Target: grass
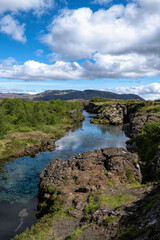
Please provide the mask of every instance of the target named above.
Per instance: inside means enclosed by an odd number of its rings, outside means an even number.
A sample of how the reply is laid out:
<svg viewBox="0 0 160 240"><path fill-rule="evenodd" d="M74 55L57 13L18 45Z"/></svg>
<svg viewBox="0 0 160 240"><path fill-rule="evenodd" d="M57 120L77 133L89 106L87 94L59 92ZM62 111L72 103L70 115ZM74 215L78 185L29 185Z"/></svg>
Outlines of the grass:
<svg viewBox="0 0 160 240"><path fill-rule="evenodd" d="M111 223L115 221L117 218L116 216L110 216L106 218L102 223L102 225L107 226Z"/></svg>
<svg viewBox="0 0 160 240"><path fill-rule="evenodd" d="M38 139L31 138L25 137L25 133L23 137L19 139L17 135L17 139L11 137L10 139L0 140L0 159L4 159L9 157L13 155L16 155L17 151L17 150L22 151L25 149L23 148L29 148L37 144L40 144L40 140Z"/></svg>
<svg viewBox="0 0 160 240"><path fill-rule="evenodd" d="M12 239L10 240L45 240L47 239L52 240L56 240L53 238L54 230L53 232L53 227L54 221L55 221L60 218L65 216L70 217L65 212L61 211L58 211L53 214L50 213L45 215L39 220L38 221L35 225L32 225L30 229L28 228L22 233L18 235L17 235Z"/></svg>
<svg viewBox="0 0 160 240"><path fill-rule="evenodd" d="M160 104L156 105L145 106L141 108L140 108L139 112L142 113L160 113Z"/></svg>
<svg viewBox="0 0 160 240"><path fill-rule="evenodd" d="M155 175L150 171L152 167L155 163L157 159L156 152L158 151L160 144L160 121L154 122L155 121L147 123L146 123L141 133L139 133L136 137L136 144L138 148L139 160L143 162L145 162L145 167L143 171L143 176L144 181L150 181L159 180L160 175L155 172Z"/></svg>
<svg viewBox="0 0 160 240"><path fill-rule="evenodd" d="M136 226L134 225L132 226L125 231L121 232L114 240L134 240L138 237L140 237L144 232L145 234L146 229L144 228L145 229L140 229Z"/></svg>
<svg viewBox="0 0 160 240"><path fill-rule="evenodd" d="M99 202L105 204L106 206L110 206L116 208L122 206L124 204L126 204L132 202L136 200L136 197L132 195L125 194L121 194L117 195L109 196L105 194L100 194L98 198L99 198Z"/></svg>
<svg viewBox="0 0 160 240"><path fill-rule="evenodd" d="M58 100L56 101L45 102L41 101L37 102L24 101L20 99L4 99L0 104L0 159L3 160L10 158L18 157L18 155L16 154L25 155L24 148L31 148L36 144L41 145L42 141L55 140L60 137L64 135L66 131L74 127L76 122L79 122L83 120L83 116L81 110L81 103L77 101L73 102L67 102Z"/></svg>
<svg viewBox="0 0 160 240"><path fill-rule="evenodd" d="M38 216L41 216L47 213L53 213L53 214L57 212L63 211L63 207L64 201L61 195L62 192L56 189L54 186L50 185L45 189L45 193L51 194L50 195L47 201L43 202L38 204Z"/></svg>
<svg viewBox="0 0 160 240"><path fill-rule="evenodd" d="M90 218L91 218L89 214L93 213L94 212L100 208L99 204L97 203L95 203L94 198L91 194L88 199L88 205L85 207L84 212L85 213L84 217L86 220L90 220Z"/></svg>
<svg viewBox="0 0 160 240"><path fill-rule="evenodd" d="M114 187L115 185L115 183L109 179L108 174L107 176L107 172L106 172L102 175L104 175L108 183L109 188L110 187Z"/></svg>
<svg viewBox="0 0 160 240"><path fill-rule="evenodd" d="M41 240L50 239L50 235L51 237L53 233L52 227L53 221L53 216L50 214L47 215L43 216L35 225L31 225L33 226L29 229L28 227L23 233L19 234L21 235L16 235L14 238L14 240Z"/></svg>
<svg viewBox="0 0 160 240"><path fill-rule="evenodd" d="M81 228L77 228L71 235L68 239L67 237L67 240L76 240L80 237L83 232L83 229Z"/></svg>

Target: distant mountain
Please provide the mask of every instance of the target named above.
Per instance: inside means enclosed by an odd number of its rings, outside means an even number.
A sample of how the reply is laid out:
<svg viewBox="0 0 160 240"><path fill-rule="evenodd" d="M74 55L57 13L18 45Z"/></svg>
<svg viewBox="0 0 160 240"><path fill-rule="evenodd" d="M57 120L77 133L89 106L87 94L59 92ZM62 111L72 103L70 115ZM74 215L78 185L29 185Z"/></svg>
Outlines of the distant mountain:
<svg viewBox="0 0 160 240"><path fill-rule="evenodd" d="M0 98L13 98L15 97L20 98L26 100L38 101L40 100L49 101L53 99L56 100L58 99L63 100L80 99L89 100L93 98L91 97L99 97L113 99L127 100L131 99L135 99L144 100L144 99L137 95L133 94L117 94L112 92L93 90L86 90L82 91L72 90L50 90L37 94L33 95L25 94L16 94L12 93L4 94L0 93Z"/></svg>

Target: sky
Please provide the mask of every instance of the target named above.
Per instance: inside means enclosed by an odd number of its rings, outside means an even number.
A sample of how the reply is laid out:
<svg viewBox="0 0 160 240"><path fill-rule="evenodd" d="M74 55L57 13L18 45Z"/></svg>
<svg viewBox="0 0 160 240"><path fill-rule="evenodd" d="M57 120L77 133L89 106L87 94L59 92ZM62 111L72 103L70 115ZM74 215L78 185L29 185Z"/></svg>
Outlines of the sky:
<svg viewBox="0 0 160 240"><path fill-rule="evenodd" d="M160 0L51 0L0 0L0 92L5 93L9 92L34 94L48 90L60 90L73 89L78 90L93 89L111 91L121 94L124 93L132 93L137 94L146 99L160 99Z"/></svg>

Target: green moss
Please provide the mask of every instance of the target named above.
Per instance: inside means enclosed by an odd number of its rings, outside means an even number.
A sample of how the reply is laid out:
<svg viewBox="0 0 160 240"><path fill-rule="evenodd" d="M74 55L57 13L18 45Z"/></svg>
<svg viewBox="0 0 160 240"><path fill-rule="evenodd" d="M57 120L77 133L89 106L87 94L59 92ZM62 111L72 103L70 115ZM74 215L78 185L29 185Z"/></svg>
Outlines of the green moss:
<svg viewBox="0 0 160 240"><path fill-rule="evenodd" d="M160 194L155 194L157 195L152 196L147 199L147 203L145 207L147 211L148 210L149 211L156 202L156 201L160 200Z"/></svg>
<svg viewBox="0 0 160 240"><path fill-rule="evenodd" d="M51 185L49 186L47 186L46 190L45 188L45 192L51 194L55 193L56 189L56 187Z"/></svg>
<svg viewBox="0 0 160 240"><path fill-rule="evenodd" d="M132 187L141 187L142 186L134 177L133 172L132 174L131 170L127 169L126 171L126 175L128 179L128 180Z"/></svg>
<svg viewBox="0 0 160 240"><path fill-rule="evenodd" d="M140 161L144 162L146 163L145 168L143 173L144 177L144 180L148 181L151 180L155 180L155 178L156 177L160 176L158 175L156 176L151 175L150 172L151 167L156 160L156 153L160 145L160 121L158 122L150 122L146 124L142 130L142 132L137 135L136 140L136 144L138 148L139 157ZM156 180L160 180L158 179L156 179Z"/></svg>
<svg viewBox="0 0 160 240"><path fill-rule="evenodd" d="M83 232L83 229L81 228L77 228L71 235L68 239L67 237L67 240L76 240L80 237Z"/></svg>
<svg viewBox="0 0 160 240"><path fill-rule="evenodd" d="M131 186L132 188L141 187L145 187L146 185L145 184L141 184L137 181L136 181L132 183Z"/></svg>
<svg viewBox="0 0 160 240"><path fill-rule="evenodd" d="M99 194L99 202L104 204L108 206L111 206L115 208L122 206L124 204L126 204L132 202L136 200L136 197L132 195L122 194L111 196L109 196L105 194L101 194L100 196Z"/></svg>
<svg viewBox="0 0 160 240"><path fill-rule="evenodd" d="M41 240L50 239L51 235L52 237L53 232L52 228L53 216L52 217L49 213L48 215L43 216L38 222L29 229L28 227L22 234L14 236L14 240L30 240L28 239L35 240Z"/></svg>
<svg viewBox="0 0 160 240"><path fill-rule="evenodd" d="M151 102L152 105L148 106L145 106L140 109L139 112L144 113L160 113L160 104L156 105L153 105L153 104L153 102Z"/></svg>
<svg viewBox="0 0 160 240"><path fill-rule="evenodd" d="M110 187L114 187L115 185L115 183L109 179L108 174L106 171L103 175L105 176L108 183L109 188Z"/></svg>
<svg viewBox="0 0 160 240"><path fill-rule="evenodd" d="M89 121L92 123L95 124L109 124L109 121L105 118L98 117Z"/></svg>
<svg viewBox="0 0 160 240"><path fill-rule="evenodd" d="M107 226L108 226L109 223L111 223L117 219L117 217L111 216L109 217L107 217L102 223L102 225Z"/></svg>
<svg viewBox="0 0 160 240"><path fill-rule="evenodd" d="M47 207L47 203L45 202L41 203L39 203L37 207L38 210L41 210Z"/></svg>
<svg viewBox="0 0 160 240"><path fill-rule="evenodd" d="M49 212L54 212L52 213L59 211L61 211L63 209L63 205L64 203L63 199L61 199L58 195L53 202L53 203L50 207Z"/></svg>
<svg viewBox="0 0 160 240"><path fill-rule="evenodd" d="M54 232L53 231L53 227L54 221L55 221L59 218L66 216L69 217L67 216L69 215L62 211L58 211L56 212L51 214L51 213L45 215L39 220L38 221L35 225L31 225L33 226L29 229L28 227L23 233L19 234L21 235L16 235L13 240L47 240L45 239L51 240L55 240L53 237Z"/></svg>
<svg viewBox="0 0 160 240"><path fill-rule="evenodd" d="M91 218L89 214L90 214L94 212L100 208L99 204L94 201L94 197L91 195L90 197L89 195L88 204L85 208L84 210L85 216L83 217L87 220L89 220Z"/></svg>
<svg viewBox="0 0 160 240"><path fill-rule="evenodd" d="M120 233L114 240L134 240L138 237L142 235L144 232L145 234L146 229L140 229L136 226L134 225L132 226L125 231Z"/></svg>

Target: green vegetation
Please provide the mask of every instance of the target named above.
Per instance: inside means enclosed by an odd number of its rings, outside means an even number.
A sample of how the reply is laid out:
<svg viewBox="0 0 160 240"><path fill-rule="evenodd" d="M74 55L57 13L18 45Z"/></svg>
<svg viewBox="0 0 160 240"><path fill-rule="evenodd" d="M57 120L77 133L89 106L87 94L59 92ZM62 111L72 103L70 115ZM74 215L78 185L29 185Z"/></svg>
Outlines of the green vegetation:
<svg viewBox="0 0 160 240"><path fill-rule="evenodd" d="M39 216L43 215L47 213L54 213L63 211L63 206L64 202L61 196L61 194L62 192L58 190L53 186L49 186L45 189L45 193L49 194L49 196L50 196L46 202L39 203L37 208L38 210L38 216Z"/></svg>
<svg viewBox="0 0 160 240"><path fill-rule="evenodd" d="M35 225L32 225L30 229L28 228L22 233L18 235L15 236L13 240L47 240L45 239L56 240L53 238L54 230L53 232L53 227L54 221L55 221L60 218L66 216L64 217L69 217L67 216L69 215L62 211L58 211L54 213L50 213L45 215L39 220L38 221Z"/></svg>
<svg viewBox="0 0 160 240"><path fill-rule="evenodd" d="M108 226L108 224L113 222L118 218L115 216L110 216L106 218L102 223L102 225L107 226Z"/></svg>
<svg viewBox="0 0 160 240"><path fill-rule="evenodd" d="M99 194L99 202L100 202L108 206L111 206L115 208L122 206L124 204L126 204L132 202L136 200L136 197L132 195L122 194L117 195L109 196L105 194L101 194L100 196Z"/></svg>
<svg viewBox="0 0 160 240"><path fill-rule="evenodd" d="M146 229L140 229L136 226L134 225L132 226L125 231L119 234L114 240L134 240L138 237L142 235L144 232L145 234Z"/></svg>
<svg viewBox="0 0 160 240"><path fill-rule="evenodd" d="M160 194L158 194L160 193L156 194L152 196L151 196L147 199L147 203L145 208L147 209L145 210L150 210L152 207L156 202L156 201L160 200Z"/></svg>
<svg viewBox="0 0 160 240"><path fill-rule="evenodd" d="M47 215L43 216L35 225L31 225L33 226L29 229L28 227L23 233L19 234L21 235L16 235L14 238L14 240L41 240L50 239L53 233L52 227L53 221L53 216L50 214Z"/></svg>
<svg viewBox="0 0 160 240"><path fill-rule="evenodd" d="M138 134L136 138L136 142L138 149L139 157L140 161L145 162L146 164L144 174L144 180L148 180L148 177L150 178L149 180L151 180L156 177L158 179L160 178L160 174L156 174L156 176L150 176L150 171L152 163L156 161L156 153L160 145L160 122L150 122L146 124L145 125L141 133Z"/></svg>
<svg viewBox="0 0 160 240"><path fill-rule="evenodd" d="M91 218L89 214L93 213L94 212L100 208L100 207L98 203L95 203L94 198L92 195L90 195L88 200L88 204L85 208L84 210L85 216L84 218L87 220L91 220L89 219Z"/></svg>
<svg viewBox="0 0 160 240"><path fill-rule="evenodd" d="M148 104L147 106L147 104L139 110L139 112L144 113L160 113L160 104L154 104L154 102L150 102L151 105Z"/></svg>
<svg viewBox="0 0 160 240"><path fill-rule="evenodd" d="M104 98L100 97L94 97L89 101L92 102L107 102L109 99Z"/></svg>
<svg viewBox="0 0 160 240"><path fill-rule="evenodd" d="M94 97L89 101L92 103L105 103L114 104L120 102L124 102L124 100L112 99L105 98L99 97Z"/></svg>
<svg viewBox="0 0 160 240"><path fill-rule="evenodd" d="M68 239L67 237L67 240L77 240L83 232L83 229L81 228L77 228L71 235Z"/></svg>
<svg viewBox="0 0 160 240"><path fill-rule="evenodd" d="M61 136L65 133L67 129L73 127L76 121L82 121L83 117L81 111L81 103L77 101L71 102L61 101L59 100L47 102L42 101L36 102L26 101L17 98L13 99L4 99L0 104L0 158L4 159L10 156L15 155L17 150L22 150L33 146L36 144L40 145L43 140L47 141L51 139L56 140L56 138Z"/></svg>
<svg viewBox="0 0 160 240"><path fill-rule="evenodd" d="M146 113L160 113L160 103L152 101L139 101L127 100L126 102L125 100L126 105L127 105L129 110L133 112Z"/></svg>
<svg viewBox="0 0 160 240"><path fill-rule="evenodd" d="M108 177L108 173L106 171L103 175L105 176L108 183L109 188L110 187L114 187L115 183L109 179L111 178Z"/></svg>
<svg viewBox="0 0 160 240"><path fill-rule="evenodd" d="M132 188L137 187L142 187L143 185L138 182L134 177L133 172L132 174L131 170L127 169L126 171L126 175L128 179L129 183L130 183Z"/></svg>

